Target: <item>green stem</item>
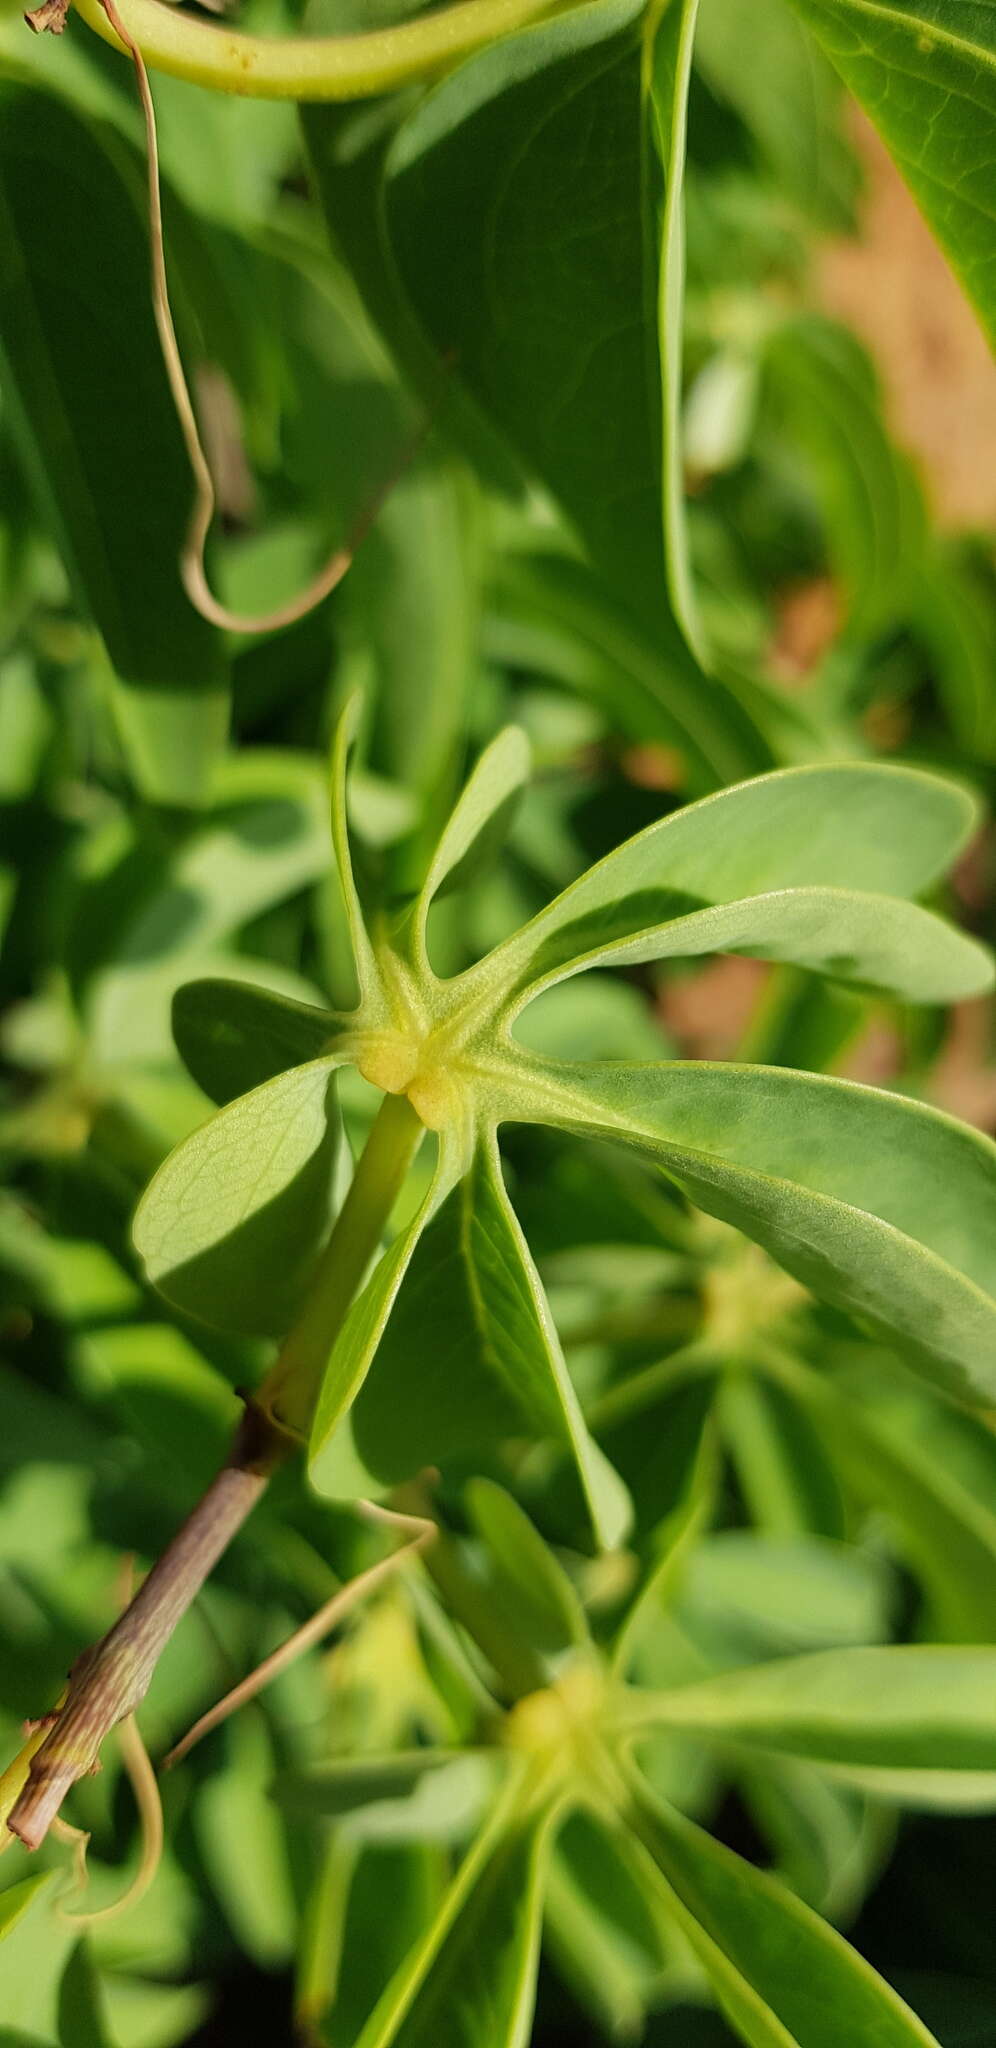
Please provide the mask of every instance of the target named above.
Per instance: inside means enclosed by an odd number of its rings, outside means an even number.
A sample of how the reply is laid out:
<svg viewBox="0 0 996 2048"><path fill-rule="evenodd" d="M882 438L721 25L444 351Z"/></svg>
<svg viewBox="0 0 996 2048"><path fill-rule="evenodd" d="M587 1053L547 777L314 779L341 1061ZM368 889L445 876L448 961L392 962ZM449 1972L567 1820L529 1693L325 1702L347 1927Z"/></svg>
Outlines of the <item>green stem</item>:
<svg viewBox="0 0 996 2048"><path fill-rule="evenodd" d="M430 77L497 38L561 10L572 0L465 0L401 26L344 37L259 37L205 22L159 0L122 0L121 19L139 46L148 66L220 91L245 96L302 101L346 101L360 99ZM111 26L99 0L76 0L77 10L94 31L121 52L125 47Z"/></svg>
<svg viewBox="0 0 996 2048"><path fill-rule="evenodd" d="M276 1360L256 1394L256 1405L285 1429L304 1435L308 1432L328 1359L367 1267L380 1246L390 1215L425 1129L405 1095L384 1095L345 1200L315 1274L307 1298Z"/></svg>

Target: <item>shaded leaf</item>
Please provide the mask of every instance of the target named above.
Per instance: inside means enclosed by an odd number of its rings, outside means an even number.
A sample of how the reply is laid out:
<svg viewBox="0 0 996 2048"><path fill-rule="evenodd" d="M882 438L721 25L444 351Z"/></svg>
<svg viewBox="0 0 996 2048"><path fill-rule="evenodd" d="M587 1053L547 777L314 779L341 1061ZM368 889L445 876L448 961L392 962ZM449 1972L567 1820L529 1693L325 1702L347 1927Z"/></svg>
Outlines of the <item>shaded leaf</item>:
<svg viewBox="0 0 996 2048"><path fill-rule="evenodd" d="M188 1071L214 1102L223 1105L294 1066L317 1060L327 1049L338 1020L334 1014L237 980L205 979L185 984L173 997L172 1022L174 1037Z"/></svg>
<svg viewBox="0 0 996 2048"><path fill-rule="evenodd" d="M222 1109L171 1154L149 1184L134 1218L133 1237L150 1281L173 1306L214 1327L252 1334L283 1334L291 1322L330 1224L339 1123L335 1102L334 1059L329 1057L289 1070Z"/></svg>
<svg viewBox="0 0 996 2048"><path fill-rule="evenodd" d="M207 793L212 764L224 744L227 724L226 667L219 637L193 610L181 587L177 562L193 495L190 472L157 341L150 301L146 233L132 190L95 130L52 95L6 84L0 133L0 345L6 393L28 470L83 606L100 629L118 680L122 734L142 793L162 803L200 804Z"/></svg>

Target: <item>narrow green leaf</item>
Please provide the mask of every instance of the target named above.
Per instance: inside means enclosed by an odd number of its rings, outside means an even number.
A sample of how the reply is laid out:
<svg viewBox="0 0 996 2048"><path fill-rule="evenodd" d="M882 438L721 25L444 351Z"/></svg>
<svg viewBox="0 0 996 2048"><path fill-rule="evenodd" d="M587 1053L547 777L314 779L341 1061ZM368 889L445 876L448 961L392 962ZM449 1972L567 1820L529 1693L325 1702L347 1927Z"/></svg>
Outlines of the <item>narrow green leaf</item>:
<svg viewBox="0 0 996 2048"><path fill-rule="evenodd" d="M171 1153L146 1190L133 1222L133 1238L150 1281L171 1305L217 1328L251 1334L283 1335L292 1320L329 1227L340 1126L335 1101L335 1059L328 1056L282 1074L229 1104Z"/></svg>
<svg viewBox="0 0 996 2048"><path fill-rule="evenodd" d="M996 226L992 204L992 140L996 118L996 16L985 0L794 0L851 90L874 121L977 308L990 335L996 339Z"/></svg>
<svg viewBox="0 0 996 2048"><path fill-rule="evenodd" d="M185 984L173 996L172 1023L175 1042L190 1073L213 1101L222 1106L294 1066L314 1061L327 1051L339 1021L336 1015L239 981L207 978Z"/></svg>
<svg viewBox="0 0 996 2048"><path fill-rule="evenodd" d="M519 1634L546 1659L555 1662L589 1642L589 1634L580 1600L558 1561L514 1498L494 1482L482 1478L470 1481L463 1494L472 1525L487 1548L491 1589L509 1613Z"/></svg>
<svg viewBox="0 0 996 2048"><path fill-rule="evenodd" d="M908 1428L888 1428L872 1409L832 1385L824 1376L778 1356L778 1378L812 1423L846 1478L876 1503L898 1530L900 1544L930 1595L935 1623L950 1639L996 1641L996 1516L988 1493L980 1499L963 1484L948 1460L912 1440Z"/></svg>
<svg viewBox="0 0 996 2048"><path fill-rule="evenodd" d="M450 1192L459 1171L459 1163L442 1147L434 1175L423 1203L380 1258L364 1288L351 1307L331 1355L316 1408L309 1446L309 1473L318 1491L336 1498L353 1497L369 1489L370 1475L354 1448L352 1410L388 1330L393 1327L396 1298L422 1238ZM414 1463L405 1462L405 1478L427 1461L416 1455Z"/></svg>
<svg viewBox="0 0 996 2048"><path fill-rule="evenodd" d="M136 202L140 186L125 181L115 151L65 103L50 94L5 84L0 123L0 349L5 395L30 477L84 610L100 628L117 678L122 737L143 794L159 803L200 804L207 796L212 766L224 744L227 724L226 665L219 637L192 609L179 582L178 557L193 494L190 472L156 337L150 300L146 230Z"/></svg>
<svg viewBox="0 0 996 2048"><path fill-rule="evenodd" d="M743 1230L816 1294L899 1338L920 1369L965 1400L992 1401L996 1385L996 1146L982 1134L912 1100L848 1082L780 1069L694 1062L653 1067L601 1064L588 1068L534 1059L517 1065L506 1114L632 1143L665 1169L700 1207Z"/></svg>
<svg viewBox="0 0 996 2048"><path fill-rule="evenodd" d="M708 797L655 823L598 862L467 977L504 981L509 989L551 978L570 968L616 960L655 957L662 927L719 905L731 905L732 925L716 920L717 945L728 947L746 898L811 889L912 896L924 889L948 866L965 841L975 816L971 799L958 787L918 770L867 763L783 770ZM772 944L780 910L774 905L750 913L766 922Z"/></svg>
<svg viewBox="0 0 996 2048"><path fill-rule="evenodd" d="M347 1432L363 1470L381 1485L397 1483L427 1464L527 1431L564 1443L574 1459L596 1533L606 1547L620 1540L629 1514L624 1489L587 1433L538 1274L508 1199L494 1139L483 1138L470 1164L424 1232L380 1343L375 1366L353 1407Z"/></svg>
<svg viewBox="0 0 996 2048"><path fill-rule="evenodd" d="M792 964L845 982L882 990L909 1002L950 1002L989 990L993 981L992 957L988 949L920 907L892 897L842 889L795 888L673 917L614 945L597 945L592 952L542 971L548 950L542 947L532 966L541 968L540 979L526 995L588 965L632 965L643 961L693 957L709 953L735 953ZM554 951L567 934L559 932L553 942Z"/></svg>
<svg viewBox="0 0 996 2048"><path fill-rule="evenodd" d="M513 1783L463 1861L433 1922L381 1999L356 2048L527 2048L532 2018L541 1929L543 1880L555 1817L541 1805L528 1819L516 1812L517 1789Z"/></svg>
<svg viewBox="0 0 996 2048"><path fill-rule="evenodd" d="M860 343L843 328L812 315L790 319L770 335L764 355L766 395L797 449L812 466L826 533L830 566L841 584L848 614L848 629L856 636L873 637L907 616L920 586L927 539L924 498L911 462L893 443L887 431L874 370Z"/></svg>
<svg viewBox="0 0 996 2048"><path fill-rule="evenodd" d="M648 1698L633 1693L622 1710L625 1726L676 1727L716 1741L812 1761L865 1790L914 1804L936 1804L979 1810L996 1804L996 1648L966 1649L932 1645L849 1648L784 1659L730 1672Z"/></svg>
<svg viewBox="0 0 996 2048"><path fill-rule="evenodd" d="M708 1975L720 2004L749 2048L839 2048L842 2041L875 2044L875 2048L939 2048L933 2037L887 1983L832 1929L779 1882L744 1861L659 1800L635 1771L631 1779L633 1802L630 1819L668 1889L670 1907Z"/></svg>
<svg viewBox="0 0 996 2048"><path fill-rule="evenodd" d="M434 899L465 887L501 846L529 774L530 754L528 739L518 727L509 726L494 739L478 760L444 829L429 866L416 907L416 943L421 955L424 951L426 917Z"/></svg>

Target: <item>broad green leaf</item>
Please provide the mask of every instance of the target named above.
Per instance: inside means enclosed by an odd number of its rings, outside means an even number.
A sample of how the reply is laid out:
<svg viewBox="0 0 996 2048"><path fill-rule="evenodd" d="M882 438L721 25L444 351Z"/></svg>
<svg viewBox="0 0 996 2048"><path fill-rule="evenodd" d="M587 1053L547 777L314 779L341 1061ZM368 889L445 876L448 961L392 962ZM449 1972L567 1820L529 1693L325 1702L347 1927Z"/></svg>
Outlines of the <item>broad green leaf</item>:
<svg viewBox="0 0 996 2048"><path fill-rule="evenodd" d="M698 1206L743 1230L816 1294L896 1337L923 1371L963 1399L991 1402L996 1386L996 1146L980 1133L912 1100L843 1081L780 1069L692 1062L651 1067L599 1064L588 1068L534 1060L509 1091L507 1115L576 1129L636 1146L667 1171Z"/></svg>
<svg viewBox="0 0 996 2048"><path fill-rule="evenodd" d="M213 762L224 745L227 722L226 666L219 637L193 610L181 587L177 560L193 494L190 473L156 337L149 292L147 237L133 188L98 133L47 92L4 85L0 129L0 351L4 388L26 466L83 608L100 628L115 674L122 733L142 794L162 804L200 804L207 795Z"/></svg>
<svg viewBox="0 0 996 2048"><path fill-rule="evenodd" d="M849 1648L784 1659L730 1672L645 1699L632 1693L622 1712L628 1726L672 1726L721 1743L812 1761L867 1792L908 1802L981 1810L996 1804L996 1648L964 1649L935 1645Z"/></svg>
<svg viewBox="0 0 996 2048"><path fill-rule="evenodd" d="M432 1924L385 1992L355 2048L527 2048L532 2018L541 1931L542 1887L554 1819L549 1808L539 1805L528 1819L516 1811L517 1790L513 1783L463 1861Z"/></svg>
<svg viewBox="0 0 996 2048"><path fill-rule="evenodd" d="M659 293L671 317L680 302L680 183L684 152L683 115L692 8L679 0L666 11L654 122L665 162L653 162L645 95L644 10L640 0L601 0L491 46L453 73L404 122L388 155L383 202L390 247L412 306L438 351L455 356L455 374L524 464L550 488L580 532L593 561L631 605L654 623L677 667L696 674L676 622L686 601L677 490L675 329L669 330L663 372L657 334ZM672 606L666 596L661 498L666 489ZM664 172L664 255L659 259L655 213ZM667 447L661 379L667 381Z"/></svg>
<svg viewBox="0 0 996 2048"><path fill-rule="evenodd" d="M822 228L838 232L853 230L859 171L842 132L840 82L813 38L786 0L702 0L696 36L695 66L718 99L733 108L749 132L759 159L775 177L780 195L785 193ZM758 49L763 50L763 63L756 62Z"/></svg>
<svg viewBox="0 0 996 2048"><path fill-rule="evenodd" d="M251 1334L283 1334L293 1317L329 1227L340 1126L335 1101L335 1058L325 1057L283 1073L223 1108L170 1155L147 1188L134 1218L133 1237L150 1281L173 1306L214 1327Z"/></svg>
<svg viewBox="0 0 996 2048"><path fill-rule="evenodd" d="M838 1934L775 1879L747 1863L656 1798L647 1784L633 1773L630 1822L665 1881L669 1906L699 1959L728 2018L750 2048L840 2048L841 2041L875 2044L875 2048L938 2048L938 2044L898 1995Z"/></svg>
<svg viewBox="0 0 996 2048"><path fill-rule="evenodd" d="M974 303L990 335L996 337L996 233L992 205L992 135L996 117L996 21L987 0L794 0L851 90L874 121Z"/></svg>
<svg viewBox="0 0 996 2048"><path fill-rule="evenodd" d="M963 790L920 771L878 764L789 769L739 785L662 818L598 862L470 974L514 987L555 977L569 967L656 956L660 927L716 905L742 905L742 899L808 888L912 897L928 886L949 864L968 836L975 810Z"/></svg>
<svg viewBox="0 0 996 2048"><path fill-rule="evenodd" d="M506 1610L519 1636L553 1665L590 1640L581 1603L570 1580L521 1507L510 1494L490 1480L480 1478L469 1482L463 1494L471 1523L487 1549L490 1596Z"/></svg>
<svg viewBox="0 0 996 2048"><path fill-rule="evenodd" d="M594 1528L606 1547L620 1540L628 1514L624 1490L587 1433L543 1290L506 1193L495 1142L483 1139L468 1167L422 1235L378 1349L374 1368L355 1401L340 1450L346 1458L350 1442L363 1470L382 1485L397 1483L426 1465L505 1437L539 1433L565 1445L574 1457Z"/></svg>
<svg viewBox="0 0 996 2048"><path fill-rule="evenodd" d="M172 1023L175 1042L190 1073L212 1100L222 1106L288 1069L317 1059L327 1051L338 1021L334 1014L236 980L204 979L184 984L173 997Z"/></svg>

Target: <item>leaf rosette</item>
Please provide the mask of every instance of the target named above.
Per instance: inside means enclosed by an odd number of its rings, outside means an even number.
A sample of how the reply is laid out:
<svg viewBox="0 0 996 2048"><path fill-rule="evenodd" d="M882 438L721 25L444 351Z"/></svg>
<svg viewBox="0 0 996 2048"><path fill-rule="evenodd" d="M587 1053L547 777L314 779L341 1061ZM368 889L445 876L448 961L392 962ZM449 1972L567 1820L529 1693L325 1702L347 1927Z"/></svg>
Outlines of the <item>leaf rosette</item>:
<svg viewBox="0 0 996 2048"><path fill-rule="evenodd" d="M442 833L418 894L393 916L365 917L352 868L346 812L347 763L356 710L342 719L334 756L333 839L360 996L353 1012L322 1011L243 984L197 981L180 990L173 1009L176 1040L192 1075L223 1108L166 1160L138 1208L134 1236L152 1282L175 1308L220 1328L266 1334L284 1326L326 1239L344 1176L334 1091L336 1070L350 1064L387 1097L405 1098L437 1150L426 1192L374 1264L331 1346L311 1433L311 1470L319 1489L342 1497L397 1483L427 1463L506 1437L540 1436L570 1451L599 1540L618 1541L628 1513L623 1491L586 1429L540 1280L505 1187L496 1135L502 1124L539 1123L618 1142L661 1169L697 1207L738 1227L815 1294L888 1335L919 1369L961 1400L992 1400L996 1326L996 1148L981 1134L918 1102L851 1082L782 1068L706 1062L568 1062L529 1049L515 1033L526 1008L563 980L586 971L729 952L784 963L910 1003L959 1000L991 985L991 959L980 945L910 899L936 884L972 830L974 804L962 789L922 770L863 761L776 771L669 814L608 855L487 956L446 980L431 965L430 908L445 893L467 886L498 845L529 771L525 737L510 727L481 756Z"/></svg>

